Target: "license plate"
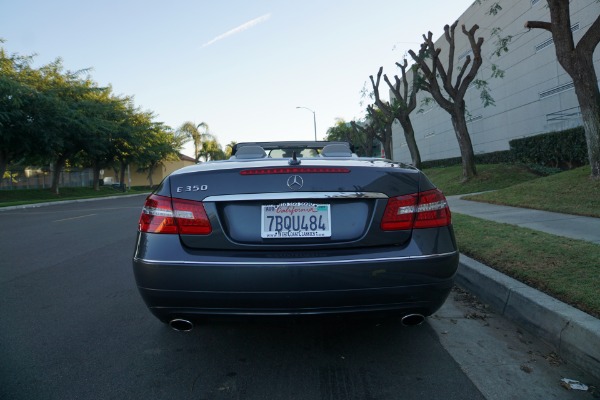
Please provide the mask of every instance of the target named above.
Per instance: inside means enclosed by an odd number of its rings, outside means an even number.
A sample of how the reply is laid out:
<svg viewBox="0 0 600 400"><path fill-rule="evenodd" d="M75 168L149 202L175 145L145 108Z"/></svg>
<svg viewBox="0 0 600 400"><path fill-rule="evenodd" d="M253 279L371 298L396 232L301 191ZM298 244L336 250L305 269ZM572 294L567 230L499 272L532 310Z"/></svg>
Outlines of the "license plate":
<svg viewBox="0 0 600 400"><path fill-rule="evenodd" d="M262 205L261 234L261 238L296 238L327 237L331 237L330 210L330 204L299 203L283 203L276 205Z"/></svg>

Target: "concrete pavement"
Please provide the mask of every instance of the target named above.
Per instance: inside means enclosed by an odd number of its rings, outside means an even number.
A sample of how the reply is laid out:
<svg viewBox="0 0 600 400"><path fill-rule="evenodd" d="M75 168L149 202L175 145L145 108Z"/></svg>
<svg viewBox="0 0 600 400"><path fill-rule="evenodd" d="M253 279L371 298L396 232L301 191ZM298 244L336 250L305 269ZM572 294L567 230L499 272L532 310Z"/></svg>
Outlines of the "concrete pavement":
<svg viewBox="0 0 600 400"><path fill-rule="evenodd" d="M489 204L480 202L465 200L461 199L461 195L447 197L451 211L497 222L510 224L528 228L574 239L589 241L600 245L600 218L587 217L536 210Z"/></svg>
<svg viewBox="0 0 600 400"><path fill-rule="evenodd" d="M474 294L496 311L542 339L554 347L562 358L579 366L600 380L600 320L528 286L466 256L461 254L460 265L456 280L458 284ZM451 212L464 214L488 220L520 226L570 238L588 241L600 245L600 218L583 217L535 210L501 206L465 200L457 196L448 196ZM598 250L600 260L600 246Z"/></svg>

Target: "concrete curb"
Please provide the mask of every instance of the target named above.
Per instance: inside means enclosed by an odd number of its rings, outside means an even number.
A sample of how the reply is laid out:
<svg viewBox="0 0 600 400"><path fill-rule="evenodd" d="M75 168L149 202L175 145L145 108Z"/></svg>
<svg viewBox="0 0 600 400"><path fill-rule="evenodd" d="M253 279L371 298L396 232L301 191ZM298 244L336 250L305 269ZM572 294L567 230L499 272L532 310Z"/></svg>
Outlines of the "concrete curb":
<svg viewBox="0 0 600 400"><path fill-rule="evenodd" d="M147 196L150 192L144 193L125 195L110 196L81 199L66 200L62 200L51 202L36 203L14 206L0 207L0 212L21 209L35 208L40 207L56 205L63 204L75 203L95 201L109 199L114 199L131 197L138 196Z"/></svg>
<svg viewBox="0 0 600 400"><path fill-rule="evenodd" d="M492 309L526 329L554 347L562 358L582 368L596 379L600 379L600 320L594 317L549 296L466 256L461 254L459 267L456 279L456 283L468 290L485 303L489 304Z"/></svg>

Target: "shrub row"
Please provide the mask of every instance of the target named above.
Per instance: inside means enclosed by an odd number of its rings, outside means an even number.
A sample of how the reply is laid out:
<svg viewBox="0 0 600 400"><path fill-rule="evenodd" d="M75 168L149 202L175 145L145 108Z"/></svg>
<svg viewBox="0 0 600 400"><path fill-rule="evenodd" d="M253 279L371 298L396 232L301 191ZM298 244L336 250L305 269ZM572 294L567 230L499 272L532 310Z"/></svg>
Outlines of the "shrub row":
<svg viewBox="0 0 600 400"><path fill-rule="evenodd" d="M475 155L475 159L477 164L488 164L509 163L514 161L510 150L506 150L504 151L500 151ZM436 160L431 160L422 162L421 168L426 168L445 167L454 165L458 165L462 163L462 157L455 157L453 158L444 159Z"/></svg>
<svg viewBox="0 0 600 400"><path fill-rule="evenodd" d="M491 164L520 162L534 167L539 166L542 170L571 169L588 164L587 147L583 126L562 131L552 132L509 141L510 150L500 151L475 155L476 163L481 164ZM446 159L423 161L421 168L444 167L461 164L461 157L455 157Z"/></svg>
<svg viewBox="0 0 600 400"><path fill-rule="evenodd" d="M563 131L553 132L509 141L510 150L513 154L515 160L525 163L534 164L555 168L566 169L572 169L586 164L588 160L587 153L587 146L583 126Z"/></svg>

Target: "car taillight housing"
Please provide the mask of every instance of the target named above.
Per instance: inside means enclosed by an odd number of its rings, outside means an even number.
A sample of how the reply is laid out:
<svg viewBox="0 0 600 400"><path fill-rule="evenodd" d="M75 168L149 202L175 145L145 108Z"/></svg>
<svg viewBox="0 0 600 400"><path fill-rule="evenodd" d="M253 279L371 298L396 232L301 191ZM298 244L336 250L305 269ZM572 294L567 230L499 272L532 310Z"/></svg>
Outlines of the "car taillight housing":
<svg viewBox="0 0 600 400"><path fill-rule="evenodd" d="M204 207L201 202L187 200L155 195L150 195L146 200L139 222L139 231L142 232L168 234L206 235L212 233L212 228Z"/></svg>
<svg viewBox="0 0 600 400"><path fill-rule="evenodd" d="M400 196L388 199L385 211L380 225L382 230L387 231L429 228L451 225L451 214L445 196L437 189L433 189L425 192Z"/></svg>

